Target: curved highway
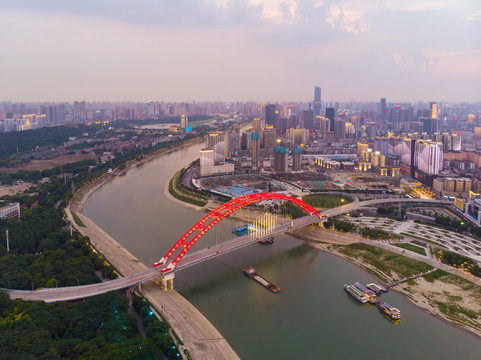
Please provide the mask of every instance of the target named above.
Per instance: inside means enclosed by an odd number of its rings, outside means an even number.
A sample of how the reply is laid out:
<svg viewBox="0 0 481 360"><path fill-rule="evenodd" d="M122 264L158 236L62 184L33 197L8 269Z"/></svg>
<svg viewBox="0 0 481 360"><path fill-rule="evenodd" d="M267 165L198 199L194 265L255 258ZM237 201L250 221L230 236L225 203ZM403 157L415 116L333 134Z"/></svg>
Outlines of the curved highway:
<svg viewBox="0 0 481 360"><path fill-rule="evenodd" d="M141 271L131 275L102 283L78 286L51 288L42 288L34 291L26 290L14 290L6 289L12 299L35 300L41 300L46 302L65 301L80 299L105 293L109 291L129 288L162 275L159 267ZM297 228L320 221L319 217L315 215L309 215L277 225L269 234L256 238L248 235L231 240L212 247L188 254L180 261L174 271L178 271L210 259L252 244L257 242L263 238L272 236ZM405 198L391 198L389 199L378 199L359 202L355 202L331 209L325 210L320 214L330 217L358 210L362 208L392 203L420 203L450 205L452 201L440 200Z"/></svg>

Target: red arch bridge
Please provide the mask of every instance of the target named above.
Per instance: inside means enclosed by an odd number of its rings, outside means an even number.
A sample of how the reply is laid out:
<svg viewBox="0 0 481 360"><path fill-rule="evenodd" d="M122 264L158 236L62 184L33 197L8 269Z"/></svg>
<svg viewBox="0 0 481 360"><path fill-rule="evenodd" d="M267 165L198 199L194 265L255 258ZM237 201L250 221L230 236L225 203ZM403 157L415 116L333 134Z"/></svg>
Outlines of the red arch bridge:
<svg viewBox="0 0 481 360"><path fill-rule="evenodd" d="M317 221L326 217L326 215L322 215L311 206L299 199L276 193L254 193L234 199L220 206L205 216L190 228L169 250L159 261L153 264L154 267L162 266L170 262L167 266L160 268L163 274L173 271L180 261L193 245L220 221L240 209L251 204L263 201L277 199L290 201L301 208L306 211L310 218L308 224ZM231 241L227 247L224 245L222 249L213 249L207 252L214 254L220 254L220 250L224 253L250 244L259 240L259 238L253 239L249 237L244 237L235 241ZM284 232L294 224L291 221L291 226L282 226L271 229L264 236L271 236L276 233ZM296 227L306 225L305 221L298 225ZM204 256L209 256L205 253Z"/></svg>
<svg viewBox="0 0 481 360"><path fill-rule="evenodd" d="M263 237L244 236L192 253L187 254L190 248L208 231L221 220L234 212L248 205L266 200L280 199L289 201L297 205L307 212L306 216L277 225L263 236L273 236L289 230L317 222L329 216L335 216L368 207L376 207L382 205L398 203L416 203L449 205L452 201L440 200L401 198L379 199L360 202L356 201L336 208L326 210L321 214L309 205L298 199L275 193L257 193L234 199L220 206L205 216L189 229L152 268L107 282L78 286L38 289L34 291L6 289L12 299L20 298L26 300L42 300L47 302L75 300L97 295L113 290L119 290L134 287L141 283L161 276L163 283L173 278L174 270L178 271L212 258L241 248L259 241Z"/></svg>

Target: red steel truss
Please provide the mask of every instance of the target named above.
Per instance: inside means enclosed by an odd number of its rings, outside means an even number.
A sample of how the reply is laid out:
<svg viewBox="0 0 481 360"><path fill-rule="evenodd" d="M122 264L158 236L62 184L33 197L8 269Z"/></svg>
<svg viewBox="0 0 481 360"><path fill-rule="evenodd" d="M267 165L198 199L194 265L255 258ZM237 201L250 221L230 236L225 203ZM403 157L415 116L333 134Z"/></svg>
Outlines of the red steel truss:
<svg viewBox="0 0 481 360"><path fill-rule="evenodd" d="M181 237L159 261L153 264L154 267L166 264L170 258L179 248L184 247L169 265L161 270L164 273L168 272L173 270L177 264L195 243L209 230L220 221L229 215L238 210L253 203L267 200L276 199L286 200L295 204L304 210L310 215L316 215L320 218L325 218L320 213L311 206L299 199L276 193L254 193L234 199L220 206L205 216L193 226Z"/></svg>

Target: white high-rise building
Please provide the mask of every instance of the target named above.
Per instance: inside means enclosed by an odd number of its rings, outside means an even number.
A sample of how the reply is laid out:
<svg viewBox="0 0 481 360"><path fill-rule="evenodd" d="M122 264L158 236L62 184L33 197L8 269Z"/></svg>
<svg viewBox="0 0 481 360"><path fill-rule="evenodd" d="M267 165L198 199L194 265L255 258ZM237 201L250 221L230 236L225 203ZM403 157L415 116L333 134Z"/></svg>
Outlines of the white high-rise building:
<svg viewBox="0 0 481 360"><path fill-rule="evenodd" d="M428 140L418 140L415 144L415 164L418 170L431 175L438 175L442 169L443 163L443 146L442 142L435 142Z"/></svg>

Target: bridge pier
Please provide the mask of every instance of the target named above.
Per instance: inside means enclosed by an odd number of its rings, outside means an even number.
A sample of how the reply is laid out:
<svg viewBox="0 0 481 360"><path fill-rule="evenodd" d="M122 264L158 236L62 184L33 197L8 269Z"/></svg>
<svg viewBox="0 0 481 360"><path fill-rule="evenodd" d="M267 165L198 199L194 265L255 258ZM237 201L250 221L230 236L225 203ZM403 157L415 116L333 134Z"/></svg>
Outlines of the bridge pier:
<svg viewBox="0 0 481 360"><path fill-rule="evenodd" d="M174 277L175 279L175 274L168 274L160 279L160 286L162 290L173 290L174 288L173 283Z"/></svg>

